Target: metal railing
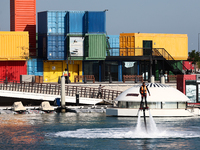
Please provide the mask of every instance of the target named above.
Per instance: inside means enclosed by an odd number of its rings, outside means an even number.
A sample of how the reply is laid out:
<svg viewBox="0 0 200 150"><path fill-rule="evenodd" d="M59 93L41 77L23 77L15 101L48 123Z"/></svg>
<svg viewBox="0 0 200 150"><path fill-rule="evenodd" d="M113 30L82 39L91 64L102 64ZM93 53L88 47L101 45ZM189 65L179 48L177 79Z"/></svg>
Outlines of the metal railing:
<svg viewBox="0 0 200 150"><path fill-rule="evenodd" d="M111 47L113 48L107 47L107 52L106 50L107 56L158 56L163 57L166 61L172 68L176 70L181 74L183 74L182 71L183 70L188 70L183 64L181 61L177 61L163 48L127 48Z"/></svg>
<svg viewBox="0 0 200 150"><path fill-rule="evenodd" d="M61 91L61 85L59 84L38 83L26 82L24 82L18 83L14 81L5 83L5 81L1 80L0 81L0 90L16 91L21 92L37 93L41 94L60 95ZM80 97L91 98L96 98L108 100L114 100L118 95L122 93L122 91L110 90L106 89L102 89L102 97L97 97L99 90L98 92L98 88L85 87L81 86L77 86L65 85L65 95L68 96L76 96L77 92L78 93Z"/></svg>

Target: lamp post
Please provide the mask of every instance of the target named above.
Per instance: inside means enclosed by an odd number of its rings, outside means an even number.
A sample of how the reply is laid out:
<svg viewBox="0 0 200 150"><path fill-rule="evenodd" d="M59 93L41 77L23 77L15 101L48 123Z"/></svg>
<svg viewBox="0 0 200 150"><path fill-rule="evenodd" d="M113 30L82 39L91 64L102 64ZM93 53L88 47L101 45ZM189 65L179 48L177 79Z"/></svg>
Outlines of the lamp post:
<svg viewBox="0 0 200 150"><path fill-rule="evenodd" d="M199 51L199 37L200 33L198 33L198 53Z"/></svg>

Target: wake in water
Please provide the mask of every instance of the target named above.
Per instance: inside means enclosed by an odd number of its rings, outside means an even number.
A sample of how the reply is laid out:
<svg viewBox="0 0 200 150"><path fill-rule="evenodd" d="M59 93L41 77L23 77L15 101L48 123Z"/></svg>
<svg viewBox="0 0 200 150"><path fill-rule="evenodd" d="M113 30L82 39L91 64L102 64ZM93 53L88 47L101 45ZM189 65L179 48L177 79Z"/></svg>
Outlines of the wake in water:
<svg viewBox="0 0 200 150"><path fill-rule="evenodd" d="M160 130L157 128L153 118L149 109L149 117L147 127L147 133L146 131L143 123L141 120L140 113L143 111L138 111L138 118L136 127L134 130L132 127L122 128L103 128L83 129L78 129L74 131L65 131L54 133L48 134L47 136L61 137L66 138L84 138L88 139L105 138L114 138L118 139L123 138L129 138L133 139L138 138L198 138L196 137L200 138L200 131L167 131L166 129L164 130Z"/></svg>
<svg viewBox="0 0 200 150"><path fill-rule="evenodd" d="M92 129L80 129L73 131L65 131L54 133L48 134L47 136L61 137L66 138L84 138L88 139L105 138L114 138L118 139L123 138L129 138L133 139L138 138L196 138L196 137L200 138L200 132L192 131L167 131L148 133L145 131L138 132L137 130L132 130L132 128L96 128Z"/></svg>

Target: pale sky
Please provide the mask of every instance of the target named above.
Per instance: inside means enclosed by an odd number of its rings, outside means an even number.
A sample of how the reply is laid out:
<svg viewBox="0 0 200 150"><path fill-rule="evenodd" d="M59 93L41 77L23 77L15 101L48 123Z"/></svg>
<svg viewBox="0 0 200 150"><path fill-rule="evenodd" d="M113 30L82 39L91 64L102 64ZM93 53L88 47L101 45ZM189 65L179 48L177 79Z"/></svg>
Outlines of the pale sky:
<svg viewBox="0 0 200 150"><path fill-rule="evenodd" d="M126 33L133 33L137 32L144 33L163 33L184 34L188 34L188 52L194 49L198 51L198 33L200 33L200 0L36 0L36 11L38 12L48 10L69 10L98 11L102 11L108 8L108 12L106 14L106 29L108 35L118 35L123 32ZM0 0L0 31L10 31L10 0Z"/></svg>

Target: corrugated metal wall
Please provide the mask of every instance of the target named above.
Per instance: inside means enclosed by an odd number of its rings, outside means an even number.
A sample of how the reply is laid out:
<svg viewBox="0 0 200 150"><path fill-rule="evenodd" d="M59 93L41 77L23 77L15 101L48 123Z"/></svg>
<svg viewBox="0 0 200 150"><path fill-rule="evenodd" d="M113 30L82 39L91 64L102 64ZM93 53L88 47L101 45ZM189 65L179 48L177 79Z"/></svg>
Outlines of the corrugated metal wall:
<svg viewBox="0 0 200 150"><path fill-rule="evenodd" d="M3 60L26 60L29 56L29 39L28 32L19 32L21 31L15 32L2 32L4 31L0 32L0 61Z"/></svg>
<svg viewBox="0 0 200 150"><path fill-rule="evenodd" d="M87 33L106 33L106 18L105 11L88 11L86 12L87 24Z"/></svg>
<svg viewBox="0 0 200 150"><path fill-rule="evenodd" d="M30 56L36 56L36 0L10 0L10 30L13 31L28 31L29 33L29 39L30 47L29 45Z"/></svg>
<svg viewBox="0 0 200 150"><path fill-rule="evenodd" d="M38 12L38 34L63 34L63 36L66 32L66 16L67 12L65 11L46 11L44 12Z"/></svg>
<svg viewBox="0 0 200 150"><path fill-rule="evenodd" d="M86 60L102 60L106 58L106 35L104 34L87 34L85 38L85 54Z"/></svg>
<svg viewBox="0 0 200 150"><path fill-rule="evenodd" d="M120 36L120 56L134 56L135 54L135 48L134 50L135 46L135 33L121 33Z"/></svg>
<svg viewBox="0 0 200 150"><path fill-rule="evenodd" d="M43 59L37 58L32 58L28 60L27 63L27 69L28 75L43 76Z"/></svg>
<svg viewBox="0 0 200 150"><path fill-rule="evenodd" d="M67 33L78 34L82 34L86 33L87 27L86 22L85 11L69 11L67 14Z"/></svg>
<svg viewBox="0 0 200 150"><path fill-rule="evenodd" d="M107 38L107 49L110 51L107 51L106 55L109 56L119 56L119 35L108 35Z"/></svg>
<svg viewBox="0 0 200 150"><path fill-rule="evenodd" d="M27 65L26 61L0 61L0 79L1 79L5 80L7 76L8 81L9 80L10 81L14 80L19 82L20 80L20 75L26 75L27 73Z"/></svg>
<svg viewBox="0 0 200 150"><path fill-rule="evenodd" d="M39 35L38 40L38 55L47 59L48 60L65 60L66 58L66 49L67 41L64 35Z"/></svg>

